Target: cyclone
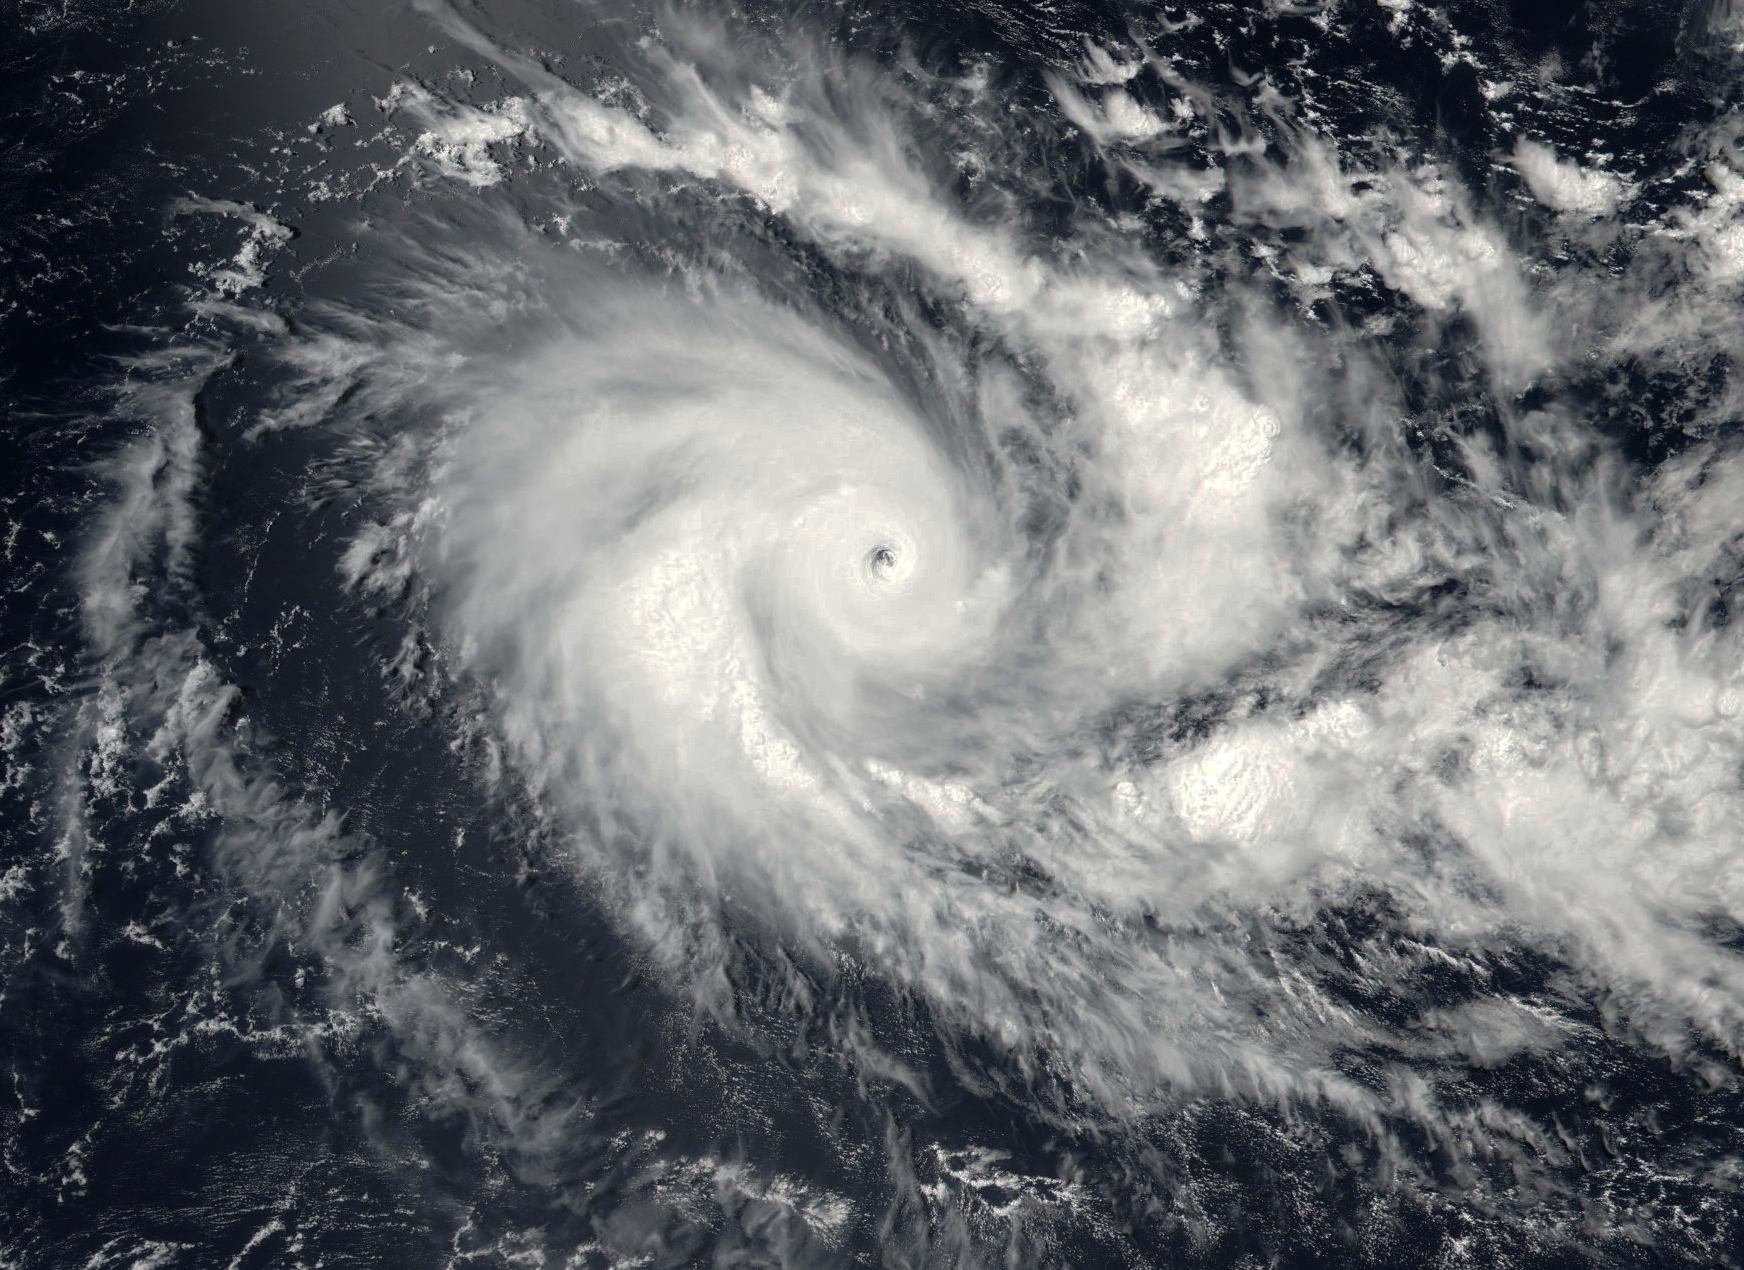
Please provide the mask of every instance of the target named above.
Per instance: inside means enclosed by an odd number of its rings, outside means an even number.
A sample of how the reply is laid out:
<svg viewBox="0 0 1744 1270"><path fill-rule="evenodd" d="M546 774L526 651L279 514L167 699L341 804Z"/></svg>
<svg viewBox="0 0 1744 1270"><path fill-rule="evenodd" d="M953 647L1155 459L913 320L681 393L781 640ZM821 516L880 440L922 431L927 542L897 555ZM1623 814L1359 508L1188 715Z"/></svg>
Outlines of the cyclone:
<svg viewBox="0 0 1744 1270"><path fill-rule="evenodd" d="M440 535L438 569L453 580L456 635L477 649L526 727L553 749L576 748L574 776L603 762L640 776L649 815L668 793L696 810L671 832L709 855L713 821L731 838L755 838L761 809L792 796L799 818L836 816L833 833L850 832L857 766L902 751L902 717L986 657L1004 602L1002 549L991 491L974 489L928 434L927 424L868 367L768 311L672 313L614 314L612 333L583 347L596 372L564 366L574 348L552 349L533 370L534 391L488 405L489 414L444 457L443 494L450 516ZM585 759L590 719L610 720L608 748L625 750L621 762Z"/></svg>
<svg viewBox="0 0 1744 1270"><path fill-rule="evenodd" d="M31 19L21 72L37 155L3 227L19 260L4 392L32 456L8 494L0 1034L15 1096L0 1121L10 1188L0 1262L89 1265L1683 1266L1732 1264L1744 1174L1744 675L1733 609L1740 555L1744 27L1725 5L1325 5L859 7L414 2L384 22L336 4L302 17L228 19L199 8ZM149 143L101 163L45 122L75 100L90 134Z"/></svg>

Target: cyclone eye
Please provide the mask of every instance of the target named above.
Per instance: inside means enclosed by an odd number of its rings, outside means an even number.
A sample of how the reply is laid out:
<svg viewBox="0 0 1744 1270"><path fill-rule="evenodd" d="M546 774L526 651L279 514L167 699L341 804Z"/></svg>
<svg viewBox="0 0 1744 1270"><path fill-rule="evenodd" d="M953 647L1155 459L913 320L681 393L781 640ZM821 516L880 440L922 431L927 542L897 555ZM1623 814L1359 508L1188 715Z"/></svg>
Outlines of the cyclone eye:
<svg viewBox="0 0 1744 1270"><path fill-rule="evenodd" d="M876 573L887 573L895 566L897 559L894 549L886 545L881 545L873 549L869 556L869 566Z"/></svg>

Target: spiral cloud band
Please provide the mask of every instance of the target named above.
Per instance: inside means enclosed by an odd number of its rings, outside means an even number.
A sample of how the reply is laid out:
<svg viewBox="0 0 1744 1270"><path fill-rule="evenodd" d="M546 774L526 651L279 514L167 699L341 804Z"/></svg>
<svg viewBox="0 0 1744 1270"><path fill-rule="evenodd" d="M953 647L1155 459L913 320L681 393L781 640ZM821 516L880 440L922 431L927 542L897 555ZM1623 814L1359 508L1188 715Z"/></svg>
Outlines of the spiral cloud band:
<svg viewBox="0 0 1744 1270"><path fill-rule="evenodd" d="M1597 979L1665 1045L1677 1024L1726 1051L1738 1046L1744 967L1702 924L1744 920L1728 843L1740 812L1729 636L1683 625L1697 571L1725 550L1732 459L1694 455L1630 493L1575 411L1509 408L1501 441L1462 437L1457 478L1425 463L1384 369L1351 334L1303 329L1144 257L1118 226L1081 225L1071 256L1038 254L1011 223L953 208L918 161L909 108L867 69L803 47L785 81L715 57L719 36L679 21L641 83L651 118L581 93L439 10L446 28L526 81L535 133L581 171L639 201L646 181L699 181L786 226L836 268L863 271L873 299L853 318L753 296L713 265L601 267L587 238L516 298L514 351L454 373L408 553L378 557L427 579L446 642L489 687L515 767L578 827L576 866L700 1002L731 1017L719 984L733 941L759 929L829 975L844 957L919 994L928 1009L1104 1115L1141 1114L1194 1089L1326 1104L1383 1134L1398 1115L1446 1131L1432 1092L1401 1076L1356 1075L1340 1057L1371 1047L1485 1062L1566 1043L1570 1022L1494 990L1390 1019L1350 995L1395 994L1495 940L1522 940ZM1366 265L1431 315L1458 307L1474 329L1478 376L1499 398L1560 373L1555 320L1504 243L1445 181L1401 166L1353 177L1320 137L1288 131L1286 165L1256 159L1228 177L1235 218L1296 228L1295 276ZM1129 170L1166 192L1181 176L1139 157L1172 149L1111 120L1131 100L1093 60L1054 87L1098 145L1134 150ZM1343 966L1294 930L1326 908L1378 898L1411 935L1374 965ZM907 279L945 308L930 321L880 279ZM460 274L505 311L489 260ZM433 316L452 308L447 277L422 301ZM985 87L940 85L975 112ZM1158 69L1190 114L1197 96Z"/></svg>
<svg viewBox="0 0 1744 1270"><path fill-rule="evenodd" d="M977 50L864 15L641 13L419 2L420 57L367 61L374 79L266 148L314 228L221 189L170 199L161 232L192 280L103 389L104 460L69 426L43 469L86 472L73 565L18 658L45 687L5 715L20 821L48 844L0 882L18 976L151 948L194 988L152 996L92 1105L129 1108L215 1044L314 1069L309 1106L346 1109L343 1160L376 1160L449 1263L623 1265L1731 1264L1744 1176L1744 651L1732 612L1744 492L1735 365L1744 325L1744 165L1735 15L1704 5L1679 17L1681 105L1652 148L1573 146L1575 115L1634 138L1651 110L1574 88L1577 68L1460 33L1471 16L1390 0L1339 25L1326 9L1134 13L1080 29L1007 5ZM1441 97L1363 81L1421 58ZM31 1194L80 1195L68 1145ZM280 1211L237 1252L292 1246Z"/></svg>
<svg viewBox="0 0 1744 1270"><path fill-rule="evenodd" d="M1689 607L1690 566L1724 550L1712 512L1728 498L1730 460L1668 465L1654 486L1627 496L1574 415L1523 411L1500 449L1466 438L1460 483L1442 485L1410 448L1358 345L1340 344L1344 383L1326 375L1324 342L1251 310L1215 319L1189 282L1144 262L1119 235L1088 232L1070 261L1023 253L1009 228L967 219L931 194L876 83L823 57L797 80L727 97L674 55L648 90L669 95L664 133L498 55L532 80L554 146L589 173L680 173L742 191L847 267L919 267L954 310L941 331L889 330L893 315L809 320L693 278L687 295L564 263L538 286L587 298L539 315L533 351L458 374L456 413L442 435L424 552L449 639L493 687L509 743L542 790L583 818L622 819L632 858L586 866L635 876L619 900L659 946L699 949L743 912L819 955L855 955L923 991L936 1009L1125 1105L1179 1083L1324 1093L1367 1109L1376 1095L1330 1074L1338 1051L1391 1030L1340 1002L1317 964L1287 972L1251 923L1378 890L1437 947L1522 933L1730 1048L1739 1039L1737 955L1697 933L1703 920L1740 920L1738 881L1722 864L1738 809L1729 731L1740 700L1719 639L1670 622ZM1505 251L1454 195L1395 171L1373 192L1306 206L1292 181L1254 165L1236 212L1307 226L1298 271L1358 250L1427 309L1463 303L1490 379L1504 386L1556 373L1556 331ZM1480 1020L1411 1043L1485 1047L1466 1027L1547 1045L1556 1032L1527 1006L1487 1000ZM1388 622L1387 608L1456 576L1471 593L1459 621ZM1183 730L1162 719L1170 701L1217 693L1213 722ZM1311 136L1292 163L1348 181ZM822 101L831 81L863 94L844 117ZM1207 337L1207 320L1232 322L1235 358ZM990 350L972 382L959 367L975 343ZM1522 448L1567 458L1520 468Z"/></svg>

